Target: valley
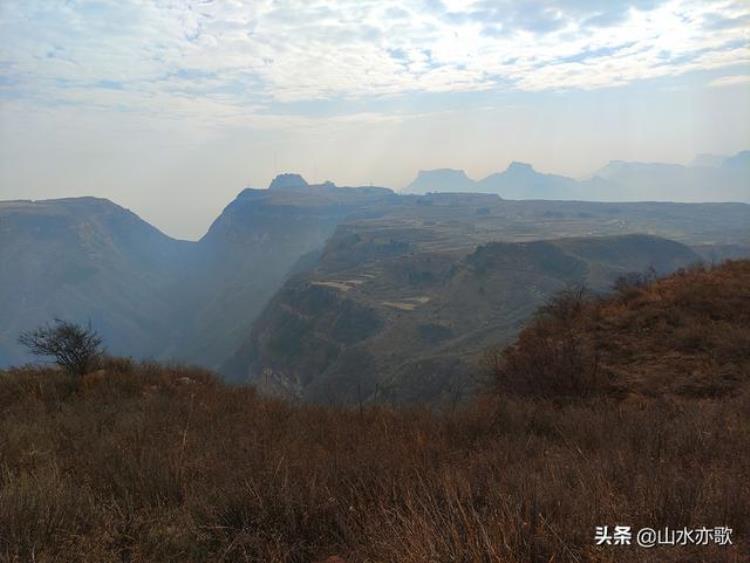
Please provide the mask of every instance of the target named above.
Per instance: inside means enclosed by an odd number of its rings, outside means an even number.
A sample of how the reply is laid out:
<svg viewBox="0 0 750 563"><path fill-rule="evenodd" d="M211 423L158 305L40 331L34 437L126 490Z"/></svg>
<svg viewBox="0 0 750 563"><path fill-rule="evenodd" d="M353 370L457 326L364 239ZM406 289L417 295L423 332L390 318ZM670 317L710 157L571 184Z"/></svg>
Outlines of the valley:
<svg viewBox="0 0 750 563"><path fill-rule="evenodd" d="M509 342L547 297L571 285L584 284L596 292L606 292L619 275L655 268L660 275L701 260L713 261L750 255L750 206L739 203L692 204L649 202L627 203L501 199L497 194L462 193L399 194L386 188L308 185L300 175L282 175L267 189L246 189L233 200L198 242L173 240L114 203L91 198L0 203L0 295L4 319L0 327L0 363L7 365L28 361L14 341L21 331L59 317L95 325L112 354L188 363L219 370L230 381L256 384L270 392L319 402L412 401L458 401L472 393L478 363L487 348Z"/></svg>

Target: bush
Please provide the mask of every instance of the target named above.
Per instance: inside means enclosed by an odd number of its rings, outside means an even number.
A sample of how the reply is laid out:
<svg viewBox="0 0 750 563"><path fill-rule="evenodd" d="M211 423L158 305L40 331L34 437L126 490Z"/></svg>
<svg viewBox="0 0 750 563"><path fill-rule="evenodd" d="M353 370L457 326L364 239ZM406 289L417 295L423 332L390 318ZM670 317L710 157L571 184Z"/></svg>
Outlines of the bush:
<svg viewBox="0 0 750 563"><path fill-rule="evenodd" d="M564 290L553 297L540 309L534 323L522 333L514 345L504 350L491 351L488 359L491 377L497 391L526 397L564 399L590 397L600 390L600 376L596 354L590 349L577 327L579 320L583 317L589 302L586 287L579 286Z"/></svg>
<svg viewBox="0 0 750 563"><path fill-rule="evenodd" d="M537 310L537 319L548 319L552 321L563 323L569 323L578 318L588 300L589 294L588 290L585 285L579 285L566 288L547 300L548 301Z"/></svg>
<svg viewBox="0 0 750 563"><path fill-rule="evenodd" d="M597 394L601 389L602 380L596 354L589 351L581 337L569 331L554 335L549 333L531 332L523 334L515 345L498 353L494 352L493 380L498 391L526 397L552 399L586 398Z"/></svg>
<svg viewBox="0 0 750 563"><path fill-rule="evenodd" d="M657 278L656 270L652 267L643 272L629 272L618 277L613 284L613 289L622 297L626 299L632 298L638 295L640 291L649 287Z"/></svg>
<svg viewBox="0 0 750 563"><path fill-rule="evenodd" d="M51 357L57 365L72 374L81 376L95 368L102 355L102 340L90 324L86 327L56 318L53 325L46 325L30 331L23 332L18 338L18 342L27 348L33 355Z"/></svg>

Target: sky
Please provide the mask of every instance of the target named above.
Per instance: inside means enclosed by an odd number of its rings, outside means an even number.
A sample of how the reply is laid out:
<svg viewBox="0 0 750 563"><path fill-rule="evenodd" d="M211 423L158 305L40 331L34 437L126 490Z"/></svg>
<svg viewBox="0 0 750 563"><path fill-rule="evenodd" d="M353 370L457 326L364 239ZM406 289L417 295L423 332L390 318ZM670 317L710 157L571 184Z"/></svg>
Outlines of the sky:
<svg viewBox="0 0 750 563"><path fill-rule="evenodd" d="M504 169L512 160L530 162L539 170L586 178L612 159L686 163L699 153L732 154L750 147L750 2L673 0L399 0L183 0L0 0L0 200L91 195L108 198L130 209L172 236L196 240L243 187L265 187L278 172L297 171L312 183L331 179L339 185L383 185L398 189L409 183L420 169L459 167L476 179Z"/></svg>

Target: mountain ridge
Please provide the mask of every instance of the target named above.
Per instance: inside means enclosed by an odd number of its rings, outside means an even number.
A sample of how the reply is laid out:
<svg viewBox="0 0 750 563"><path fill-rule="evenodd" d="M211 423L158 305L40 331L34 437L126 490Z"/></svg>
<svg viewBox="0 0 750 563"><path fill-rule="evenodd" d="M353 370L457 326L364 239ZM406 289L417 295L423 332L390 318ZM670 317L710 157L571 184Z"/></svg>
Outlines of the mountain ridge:
<svg viewBox="0 0 750 563"><path fill-rule="evenodd" d="M452 257L406 244L391 244L363 260L346 261L328 250L314 270L289 279L267 306L252 329L250 339L224 367L238 381L253 383L266 391L302 400L349 403L378 398L393 402L440 401L454 395L467 396L472 390L471 374L487 346L510 341L535 309L548 297L572 284L584 283L599 291L607 290L618 276L651 268L661 275L699 261L699 256L683 244L647 235L625 235L612 237L576 238L522 242L491 242L462 257ZM360 253L361 239L342 252ZM341 247L335 238L327 245Z"/></svg>
<svg viewBox="0 0 750 563"><path fill-rule="evenodd" d="M34 202L20 200L0 203L0 303L4 313L0 329L0 365L30 360L15 343L18 333L58 316L97 326L114 353L154 359L186 361L217 369L238 351L267 305L290 278L317 268L322 263L343 268L388 259L387 283L417 288L478 247L494 241L515 242L566 237L650 233L699 248L701 255L713 261L750 254L750 206L743 204L606 203L563 201L506 201L494 194L465 193L399 194L383 187L340 187L328 182L299 189L244 189L226 206L199 242L172 239L125 208L101 198L64 198ZM445 331L432 321L425 323L423 338L438 338ZM321 279L329 287L353 287L352 278ZM387 297L395 311L415 304ZM532 167L518 164L512 173L535 174Z"/></svg>
<svg viewBox="0 0 750 563"><path fill-rule="evenodd" d="M750 151L744 150L731 156L699 155L688 165L651 162L612 160L587 178L579 180L561 175L537 172L529 163L513 161L501 172L492 173L479 180L472 180L463 169L420 170L416 179L403 189L403 193L454 192L467 193L473 191L484 193L495 193L506 199L534 199L608 201L683 201L692 202L725 201L750 202ZM700 162L701 156L712 164L708 166ZM722 186L722 192L715 189L717 185Z"/></svg>

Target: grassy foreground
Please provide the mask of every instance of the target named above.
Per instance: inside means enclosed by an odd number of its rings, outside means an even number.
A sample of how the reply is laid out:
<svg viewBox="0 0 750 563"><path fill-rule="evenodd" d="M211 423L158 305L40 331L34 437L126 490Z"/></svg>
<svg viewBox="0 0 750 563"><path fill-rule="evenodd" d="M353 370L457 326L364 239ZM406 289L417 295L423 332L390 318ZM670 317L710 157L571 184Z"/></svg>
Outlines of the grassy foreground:
<svg viewBox="0 0 750 563"><path fill-rule="evenodd" d="M643 288L630 287L608 301L585 305L573 325L589 348L609 325L619 340L598 349L598 392L556 397L524 388L522 393L494 392L453 410L393 409L382 406L348 409L286 403L258 396L251 388L227 387L201 370L110 360L101 370L78 380L52 369L28 368L0 372L0 559L14 561L324 561L335 556L347 561L747 561L750 526L750 387L747 383L747 350L725 347L744 343L742 328L748 309L745 280L750 272L747 262L715 270L686 273ZM734 546L654 547L594 546L594 527L614 524L656 528L733 527ZM546 353L536 344L550 325L541 322L530 325L499 371L541 365L522 355ZM683 343L684 362L658 353L667 333ZM717 322L732 334L720 356L703 340L716 338ZM657 392L646 393L644 361L657 361L662 370L655 377ZM669 379L670 371L688 365L693 370L680 385ZM655 313L658 309L681 317L673 329ZM630 351L634 329L643 332L638 353ZM656 318L648 333L635 319ZM683 326L700 318L711 330ZM714 369L720 376L718 387L706 382ZM700 313L707 300L721 300Z"/></svg>

